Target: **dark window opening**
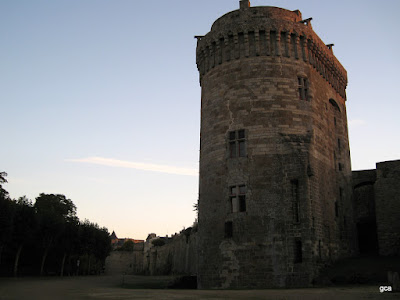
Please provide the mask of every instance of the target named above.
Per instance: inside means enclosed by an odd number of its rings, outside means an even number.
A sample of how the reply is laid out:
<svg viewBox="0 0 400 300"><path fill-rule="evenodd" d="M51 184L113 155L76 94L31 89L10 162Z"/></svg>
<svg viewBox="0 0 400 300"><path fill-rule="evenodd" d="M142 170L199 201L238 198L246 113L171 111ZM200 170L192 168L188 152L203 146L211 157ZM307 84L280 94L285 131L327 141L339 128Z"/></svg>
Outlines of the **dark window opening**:
<svg viewBox="0 0 400 300"><path fill-rule="evenodd" d="M308 100L308 82L307 78L298 77L298 83L299 99L302 100Z"/></svg>
<svg viewBox="0 0 400 300"><path fill-rule="evenodd" d="M233 131L229 132L229 156L230 158L241 157L245 157L246 155L246 141L245 130L241 129L243 130Z"/></svg>
<svg viewBox="0 0 400 300"><path fill-rule="evenodd" d="M232 221L227 221L229 222L225 222L225 238L232 238L233 234L233 225Z"/></svg>
<svg viewBox="0 0 400 300"><path fill-rule="evenodd" d="M302 244L301 240L297 240L295 241L294 258L294 263L301 263L302 261Z"/></svg>
<svg viewBox="0 0 400 300"><path fill-rule="evenodd" d="M299 191L298 193L299 185L298 180L291 180L291 188L293 211L293 219L295 223L299 223L300 221L300 211L299 213L300 208L299 201Z"/></svg>
<svg viewBox="0 0 400 300"><path fill-rule="evenodd" d="M339 209L337 201L335 201L335 216L338 217L339 215Z"/></svg>
<svg viewBox="0 0 400 300"><path fill-rule="evenodd" d="M338 167L339 171L342 171L343 169L343 165L340 163L338 163Z"/></svg>
<svg viewBox="0 0 400 300"><path fill-rule="evenodd" d="M341 147L341 141L342 140L338 139L338 148L340 151Z"/></svg>
<svg viewBox="0 0 400 300"><path fill-rule="evenodd" d="M241 212L245 212L246 210L246 205L245 196L239 196L239 211Z"/></svg>
<svg viewBox="0 0 400 300"><path fill-rule="evenodd" d="M240 139L244 139L245 137L245 132L242 128L242 130L238 130L238 138Z"/></svg>
<svg viewBox="0 0 400 300"><path fill-rule="evenodd" d="M335 100L333 99L329 99L329 103L339 112L340 112L340 110L339 106Z"/></svg>
<svg viewBox="0 0 400 300"><path fill-rule="evenodd" d="M237 132L233 131L229 133L229 139L231 140L235 140L236 138L236 133Z"/></svg>

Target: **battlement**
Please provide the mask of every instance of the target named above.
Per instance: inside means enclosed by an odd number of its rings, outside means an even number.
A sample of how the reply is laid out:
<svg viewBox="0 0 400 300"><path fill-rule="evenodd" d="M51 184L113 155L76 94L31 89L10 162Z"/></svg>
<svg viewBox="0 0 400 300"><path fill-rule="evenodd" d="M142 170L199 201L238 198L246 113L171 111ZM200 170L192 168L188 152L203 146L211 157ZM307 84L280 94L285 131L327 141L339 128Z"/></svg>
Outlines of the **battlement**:
<svg viewBox="0 0 400 300"><path fill-rule="evenodd" d="M249 1L240 1L241 8L226 14L215 21L209 33L201 37L197 37L198 41L196 55L196 61L200 76L200 80L207 72L221 64L234 60L250 57L263 56L287 58L308 63L345 99L345 91L347 84L347 72L333 54L331 45L325 45L312 29L310 19L302 20L302 14L299 10L291 11L271 6L255 7L249 7Z"/></svg>

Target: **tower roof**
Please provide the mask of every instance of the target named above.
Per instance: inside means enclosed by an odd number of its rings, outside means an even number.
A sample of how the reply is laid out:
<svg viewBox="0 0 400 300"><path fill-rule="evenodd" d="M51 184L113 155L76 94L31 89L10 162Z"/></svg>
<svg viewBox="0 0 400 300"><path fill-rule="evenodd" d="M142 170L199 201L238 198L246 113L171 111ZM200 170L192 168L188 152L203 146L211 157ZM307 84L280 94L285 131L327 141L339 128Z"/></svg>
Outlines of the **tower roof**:
<svg viewBox="0 0 400 300"><path fill-rule="evenodd" d="M113 231L111 235L111 239L117 239L117 237L115 233L115 231Z"/></svg>

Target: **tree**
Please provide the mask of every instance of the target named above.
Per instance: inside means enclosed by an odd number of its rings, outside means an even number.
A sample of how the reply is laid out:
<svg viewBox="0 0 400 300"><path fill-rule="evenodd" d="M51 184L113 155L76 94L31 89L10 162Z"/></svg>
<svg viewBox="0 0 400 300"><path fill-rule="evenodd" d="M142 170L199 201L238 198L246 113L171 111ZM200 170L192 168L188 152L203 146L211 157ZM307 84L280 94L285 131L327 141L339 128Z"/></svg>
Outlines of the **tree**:
<svg viewBox="0 0 400 300"><path fill-rule="evenodd" d="M2 184L7 183L6 177L8 173L0 172L0 266L2 261L1 259L3 250L6 244L10 242L12 236L14 221L13 219L14 215L14 207L12 202L8 195L8 193L4 188L3 190Z"/></svg>
<svg viewBox="0 0 400 300"><path fill-rule="evenodd" d="M74 251L78 251L79 238L78 234L79 226L79 222L78 218L70 218L66 223L63 231L60 237L58 244L60 248L63 255L62 258L60 272L60 276L63 276L65 263L67 256L71 257L71 256Z"/></svg>
<svg viewBox="0 0 400 300"><path fill-rule="evenodd" d="M2 263L2 255L3 251L7 245L11 242L13 232L14 224L14 220L15 208L12 201L8 198L4 198L0 196L0 266Z"/></svg>
<svg viewBox="0 0 400 300"><path fill-rule="evenodd" d="M50 249L57 239L63 232L65 228L65 224L68 222L73 222L76 218L76 207L71 200L66 198L64 195L56 194L47 194L41 193L36 199L35 206L38 221L39 231L40 232L43 245L43 252L40 270L40 275L43 275L45 262Z"/></svg>
<svg viewBox="0 0 400 300"><path fill-rule="evenodd" d="M134 242L131 240L129 240L125 242L124 243L118 250L119 251L133 251L134 249Z"/></svg>
<svg viewBox="0 0 400 300"><path fill-rule="evenodd" d="M6 198L8 197L8 193L7 191L3 189L2 184L9 182L6 179L7 173L5 172L0 172L0 197Z"/></svg>
<svg viewBox="0 0 400 300"><path fill-rule="evenodd" d="M14 265L14 276L16 277L18 273L18 266L21 253L23 248L26 243L30 238L35 230L36 224L35 212L31 201L24 196L14 202L15 211L14 220L13 236L13 241L17 248L15 256Z"/></svg>
<svg viewBox="0 0 400 300"><path fill-rule="evenodd" d="M165 241L161 238L157 238L159 239L152 240L152 242L153 246L158 247L165 245Z"/></svg>

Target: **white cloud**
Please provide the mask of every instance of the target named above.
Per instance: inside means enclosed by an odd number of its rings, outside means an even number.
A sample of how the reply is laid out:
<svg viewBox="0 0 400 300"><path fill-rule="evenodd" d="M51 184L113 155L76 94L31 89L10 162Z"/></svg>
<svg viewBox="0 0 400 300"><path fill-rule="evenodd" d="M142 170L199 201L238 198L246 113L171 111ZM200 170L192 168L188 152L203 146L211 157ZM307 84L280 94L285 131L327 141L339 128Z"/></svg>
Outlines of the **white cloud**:
<svg viewBox="0 0 400 300"><path fill-rule="evenodd" d="M350 126L362 126L366 124L366 122L364 120L360 119L356 119L352 120L348 120L350 121L348 122Z"/></svg>
<svg viewBox="0 0 400 300"><path fill-rule="evenodd" d="M129 168L157 172L180 175L195 176L199 175L198 174L198 169L190 168L185 168L165 165L153 164L148 163L134 162L119 160L111 158L95 157L87 157L89 158L73 159L67 159L66 161L94 164L107 166L114 167Z"/></svg>

